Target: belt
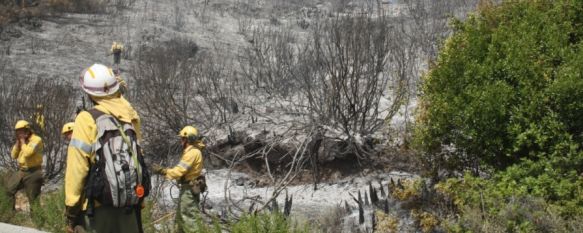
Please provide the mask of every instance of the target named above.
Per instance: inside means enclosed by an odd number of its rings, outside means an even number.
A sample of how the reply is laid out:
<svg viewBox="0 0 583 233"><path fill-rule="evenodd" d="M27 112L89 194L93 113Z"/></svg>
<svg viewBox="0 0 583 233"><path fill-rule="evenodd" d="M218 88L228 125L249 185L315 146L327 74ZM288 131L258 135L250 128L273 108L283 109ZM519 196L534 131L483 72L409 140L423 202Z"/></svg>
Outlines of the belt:
<svg viewBox="0 0 583 233"><path fill-rule="evenodd" d="M38 170L42 168L39 165L39 167L23 168L22 167L18 169L21 171L24 172L33 172Z"/></svg>
<svg viewBox="0 0 583 233"><path fill-rule="evenodd" d="M193 178L189 180L187 180L187 179L183 177L178 180L178 183L182 185L192 185L192 182L197 180L200 176Z"/></svg>

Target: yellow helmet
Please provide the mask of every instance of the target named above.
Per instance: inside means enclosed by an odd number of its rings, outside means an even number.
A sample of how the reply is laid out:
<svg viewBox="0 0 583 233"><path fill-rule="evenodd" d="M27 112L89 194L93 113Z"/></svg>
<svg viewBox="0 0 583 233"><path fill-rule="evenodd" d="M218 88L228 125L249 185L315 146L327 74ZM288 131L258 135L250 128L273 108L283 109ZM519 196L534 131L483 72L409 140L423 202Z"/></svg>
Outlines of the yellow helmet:
<svg viewBox="0 0 583 233"><path fill-rule="evenodd" d="M183 138L187 138L189 142L193 142L197 140L199 138L198 131L195 127L191 126L186 126L180 131L178 136Z"/></svg>
<svg viewBox="0 0 583 233"><path fill-rule="evenodd" d="M70 122L65 124L64 125L62 129L62 132L60 133L65 134L73 131L74 126L74 122Z"/></svg>
<svg viewBox="0 0 583 233"><path fill-rule="evenodd" d="M111 52L122 51L124 47L122 43L120 42L113 42L111 49Z"/></svg>
<svg viewBox="0 0 583 233"><path fill-rule="evenodd" d="M15 126L15 130L26 128L24 129L30 129L30 123L24 120L21 120L17 121L17 122Z"/></svg>

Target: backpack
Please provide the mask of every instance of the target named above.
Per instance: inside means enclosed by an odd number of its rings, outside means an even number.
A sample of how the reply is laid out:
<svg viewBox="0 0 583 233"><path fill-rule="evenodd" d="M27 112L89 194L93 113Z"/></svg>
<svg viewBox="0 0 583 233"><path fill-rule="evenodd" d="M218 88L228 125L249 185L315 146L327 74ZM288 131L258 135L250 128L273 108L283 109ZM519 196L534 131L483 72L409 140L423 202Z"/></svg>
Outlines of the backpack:
<svg viewBox="0 0 583 233"><path fill-rule="evenodd" d="M88 178L85 187L85 194L89 201L87 215L92 216L94 202L98 201L101 205L119 208L125 207L129 209L140 205L144 198L149 195L150 187L150 175L144 161L141 149L136 136L135 130L132 124L118 121L115 117L104 113L96 109L92 109L88 111L92 116L95 121L97 128L97 139L93 147L95 154L95 163L91 165Z"/></svg>

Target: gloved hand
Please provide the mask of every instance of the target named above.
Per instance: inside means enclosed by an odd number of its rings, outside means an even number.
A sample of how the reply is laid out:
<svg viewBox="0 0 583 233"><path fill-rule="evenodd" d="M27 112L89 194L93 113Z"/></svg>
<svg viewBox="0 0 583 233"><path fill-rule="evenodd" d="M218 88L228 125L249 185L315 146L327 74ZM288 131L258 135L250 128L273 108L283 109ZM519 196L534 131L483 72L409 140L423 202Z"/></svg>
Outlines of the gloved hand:
<svg viewBox="0 0 583 233"><path fill-rule="evenodd" d="M65 213L66 221L66 232L69 233L84 232L82 225L83 217L81 213L80 208L72 207L67 206L66 209Z"/></svg>
<svg viewBox="0 0 583 233"><path fill-rule="evenodd" d="M128 86L124 79L120 76L118 75L120 74L116 74L115 78L116 78L119 83L121 93L123 94L127 92ZM120 72L118 71L113 71L116 72Z"/></svg>
<svg viewBox="0 0 583 233"><path fill-rule="evenodd" d="M155 174L166 175L166 169L158 164L153 164L151 167L152 172Z"/></svg>

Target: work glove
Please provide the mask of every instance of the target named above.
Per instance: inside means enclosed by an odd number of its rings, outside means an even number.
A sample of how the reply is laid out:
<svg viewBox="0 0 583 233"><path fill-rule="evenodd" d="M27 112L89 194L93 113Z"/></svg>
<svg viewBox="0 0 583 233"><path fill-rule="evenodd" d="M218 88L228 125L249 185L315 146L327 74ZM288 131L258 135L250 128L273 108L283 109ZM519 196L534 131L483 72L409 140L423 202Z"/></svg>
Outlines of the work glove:
<svg viewBox="0 0 583 233"><path fill-rule="evenodd" d="M83 216L79 207L71 207L67 206L65 210L66 224L66 232L68 233L72 233L85 232L82 226L83 224Z"/></svg>
<svg viewBox="0 0 583 233"><path fill-rule="evenodd" d="M128 86L124 79L120 76L119 77L119 73L117 73L115 77L119 83L120 90L122 94L126 93L128 89ZM119 72L119 70L117 71L113 71L115 72Z"/></svg>
<svg viewBox="0 0 583 233"><path fill-rule="evenodd" d="M153 164L151 168L152 172L155 174L166 175L166 169L158 164Z"/></svg>

